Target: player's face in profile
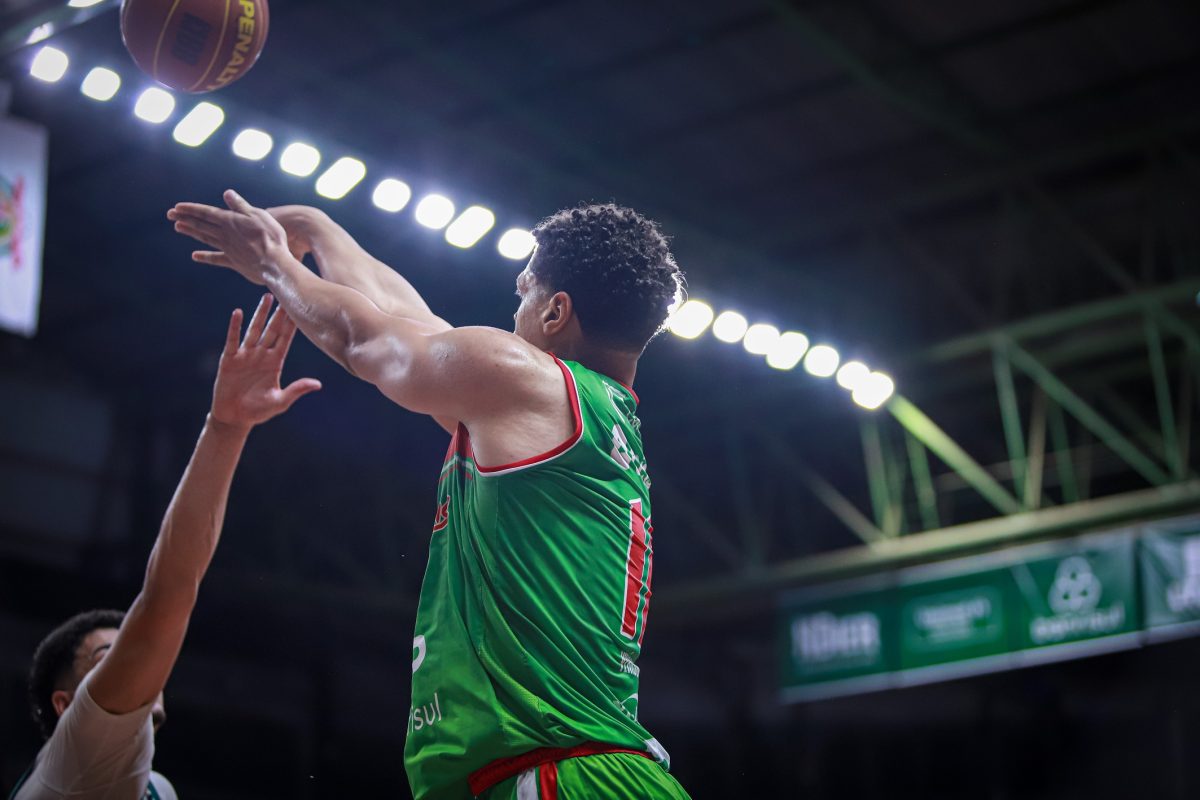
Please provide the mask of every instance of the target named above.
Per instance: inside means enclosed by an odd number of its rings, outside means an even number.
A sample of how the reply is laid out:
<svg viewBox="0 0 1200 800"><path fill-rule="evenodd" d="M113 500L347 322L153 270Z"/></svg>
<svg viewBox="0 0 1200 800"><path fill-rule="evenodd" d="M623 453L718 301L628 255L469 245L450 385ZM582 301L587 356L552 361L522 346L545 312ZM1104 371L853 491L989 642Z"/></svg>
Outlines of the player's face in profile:
<svg viewBox="0 0 1200 800"><path fill-rule="evenodd" d="M85 637L77 652L76 659L77 676L80 681L103 660L110 650L117 637L118 630L114 628L101 628L93 631ZM163 695L161 691L154 701L151 711L151 716L155 732L159 729L166 719Z"/></svg>
<svg viewBox="0 0 1200 800"><path fill-rule="evenodd" d="M521 301L514 315L514 333L534 345L542 349L548 349L542 333L540 315L540 305L544 295L528 265L518 276L516 282L516 292Z"/></svg>

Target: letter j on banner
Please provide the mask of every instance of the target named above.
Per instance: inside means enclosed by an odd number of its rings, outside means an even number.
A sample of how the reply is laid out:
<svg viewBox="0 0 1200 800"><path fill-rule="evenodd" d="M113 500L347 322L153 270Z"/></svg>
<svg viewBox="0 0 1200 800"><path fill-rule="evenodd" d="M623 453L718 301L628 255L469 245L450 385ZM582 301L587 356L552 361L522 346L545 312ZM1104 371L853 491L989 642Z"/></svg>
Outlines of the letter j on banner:
<svg viewBox="0 0 1200 800"><path fill-rule="evenodd" d="M29 123L0 117L0 329L31 337L36 333L40 295L46 188L47 137L45 129Z"/></svg>

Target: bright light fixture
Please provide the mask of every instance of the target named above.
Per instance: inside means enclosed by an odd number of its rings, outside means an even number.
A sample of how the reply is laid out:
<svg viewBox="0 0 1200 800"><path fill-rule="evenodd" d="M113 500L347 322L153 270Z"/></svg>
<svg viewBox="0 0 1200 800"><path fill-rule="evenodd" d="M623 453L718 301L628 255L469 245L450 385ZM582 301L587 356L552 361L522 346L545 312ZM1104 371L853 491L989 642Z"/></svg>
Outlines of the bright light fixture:
<svg viewBox="0 0 1200 800"><path fill-rule="evenodd" d="M87 8L98 4L104 0L69 0L67 5L72 8Z"/></svg>
<svg viewBox="0 0 1200 800"><path fill-rule="evenodd" d="M779 336L767 354L766 360L768 365L776 369L785 370L793 369L801 360L809 346L809 340L804 334L793 331L786 331Z"/></svg>
<svg viewBox="0 0 1200 800"><path fill-rule="evenodd" d="M351 157L342 157L335 162L319 177L316 183L316 190L318 194L330 199L341 199L366 176L366 168L363 162Z"/></svg>
<svg viewBox="0 0 1200 800"><path fill-rule="evenodd" d="M854 402L866 409L873 410L878 408L882 405L893 395L895 387L891 378L882 372L872 372L861 382L851 395Z"/></svg>
<svg viewBox="0 0 1200 800"><path fill-rule="evenodd" d="M30 74L37 79L50 83L56 82L62 78L69 66L69 58L64 52L54 47L48 45L41 48L32 61L30 67Z"/></svg>
<svg viewBox="0 0 1200 800"><path fill-rule="evenodd" d="M321 160L320 152L314 147L305 143L295 142L288 145L280 155L280 168L287 173L299 177L307 177L315 171Z"/></svg>
<svg viewBox="0 0 1200 800"><path fill-rule="evenodd" d="M849 361L842 365L838 370L836 374L836 380L839 386L853 392L870 373L870 369L864 364L858 361Z"/></svg>
<svg viewBox="0 0 1200 800"><path fill-rule="evenodd" d="M399 211L405 207L411 198L411 189L405 182L392 178L388 178L381 181L376 187L373 193L372 198L374 205L385 211L394 213Z"/></svg>
<svg viewBox="0 0 1200 800"><path fill-rule="evenodd" d="M199 103L186 115L179 121L173 132L173 137L177 142L190 147L197 147L209 138L223 123L225 116L224 112L219 106L206 101Z"/></svg>
<svg viewBox="0 0 1200 800"><path fill-rule="evenodd" d="M743 341L743 345L746 351L754 355L767 355L781 335L778 329L773 325L758 323L751 326L746 330Z"/></svg>
<svg viewBox="0 0 1200 800"><path fill-rule="evenodd" d="M454 216L455 209L452 201L439 194L431 194L424 197L416 206L415 215L417 222L423 226L432 229L440 229L446 226Z"/></svg>
<svg viewBox="0 0 1200 800"><path fill-rule="evenodd" d="M37 26L30 31L25 41L26 45L34 44L42 41L50 37L54 31L54 25L50 21Z"/></svg>
<svg viewBox="0 0 1200 800"><path fill-rule="evenodd" d="M697 300L689 300L684 303L669 316L666 325L667 329L676 335L686 339L694 339L706 330L712 321L714 316L713 309L707 303Z"/></svg>
<svg viewBox="0 0 1200 800"><path fill-rule="evenodd" d="M840 359L838 352L832 347L823 344L814 346L809 350L804 360L804 366L807 372L817 377L828 377L834 375L837 369Z"/></svg>
<svg viewBox="0 0 1200 800"><path fill-rule="evenodd" d="M478 242L495 225L495 216L493 212L484 207L476 205L468 207L446 229L445 238L448 243L459 248L469 248Z"/></svg>
<svg viewBox="0 0 1200 800"><path fill-rule="evenodd" d="M80 89L85 96L100 101L109 101L117 92L121 84L120 76L112 70L102 67L97 67L89 71L82 83Z"/></svg>
<svg viewBox="0 0 1200 800"><path fill-rule="evenodd" d="M134 114L142 120L155 124L160 124L170 117L175 107L175 99L171 94L157 87L151 87L142 92L135 105Z"/></svg>
<svg viewBox="0 0 1200 800"><path fill-rule="evenodd" d="M716 318L712 325L712 330L715 337L721 341L728 343L735 343L741 340L747 332L748 325L745 317L738 313L731 311L724 311Z"/></svg>
<svg viewBox="0 0 1200 800"><path fill-rule="evenodd" d="M249 128L240 132L233 141L232 146L233 153L239 157L247 160L256 161L263 159L268 155L273 147L273 139L268 133L257 129Z"/></svg>
<svg viewBox="0 0 1200 800"><path fill-rule="evenodd" d="M528 257L533 251L537 242L530 231L514 228L506 231L498 240L497 249L503 257L514 260L522 260Z"/></svg>

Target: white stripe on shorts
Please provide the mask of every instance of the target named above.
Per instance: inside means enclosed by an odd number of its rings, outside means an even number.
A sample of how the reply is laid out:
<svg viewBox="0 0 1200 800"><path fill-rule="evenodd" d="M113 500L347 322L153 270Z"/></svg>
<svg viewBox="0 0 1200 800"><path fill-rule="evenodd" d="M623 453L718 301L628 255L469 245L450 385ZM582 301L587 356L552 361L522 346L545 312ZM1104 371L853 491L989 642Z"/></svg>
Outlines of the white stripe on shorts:
<svg viewBox="0 0 1200 800"><path fill-rule="evenodd" d="M538 782L538 768L534 767L519 774L516 785L516 800L540 800Z"/></svg>

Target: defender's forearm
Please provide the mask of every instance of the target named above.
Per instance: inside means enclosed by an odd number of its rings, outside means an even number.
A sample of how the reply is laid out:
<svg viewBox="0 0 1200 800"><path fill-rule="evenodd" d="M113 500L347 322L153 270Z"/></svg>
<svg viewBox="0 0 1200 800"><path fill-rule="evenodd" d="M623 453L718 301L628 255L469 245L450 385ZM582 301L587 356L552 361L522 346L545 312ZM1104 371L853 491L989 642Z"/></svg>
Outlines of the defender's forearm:
<svg viewBox="0 0 1200 800"><path fill-rule="evenodd" d="M211 561L221 533L231 482L249 432L249 427L235 427L216 421L210 416L206 421L192 456L165 515L158 538L149 559L141 602L147 605L146 611L156 614L179 614L186 618L194 604L199 585Z"/></svg>

